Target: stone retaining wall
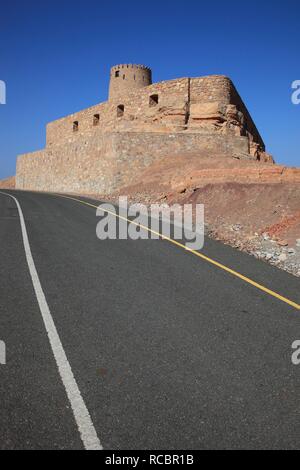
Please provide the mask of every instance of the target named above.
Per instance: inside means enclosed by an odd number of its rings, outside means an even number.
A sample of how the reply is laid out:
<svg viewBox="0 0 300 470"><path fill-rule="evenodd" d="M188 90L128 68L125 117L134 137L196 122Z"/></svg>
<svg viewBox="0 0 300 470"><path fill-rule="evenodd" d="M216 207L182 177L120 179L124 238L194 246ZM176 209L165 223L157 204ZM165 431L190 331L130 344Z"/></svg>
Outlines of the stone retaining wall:
<svg viewBox="0 0 300 470"><path fill-rule="evenodd" d="M178 155L194 155L203 150L208 154L221 154L225 156L230 156L236 152L245 153L248 148L248 140L244 137L237 137L233 138L223 135L180 133L175 134L126 132L119 133L113 132L100 134L89 138L83 137L67 146L57 146L41 151L23 155L18 158L16 184L19 189L47 191L94 193L108 194L123 186L132 184L138 180L139 176L145 168L155 161L167 156L172 157Z"/></svg>

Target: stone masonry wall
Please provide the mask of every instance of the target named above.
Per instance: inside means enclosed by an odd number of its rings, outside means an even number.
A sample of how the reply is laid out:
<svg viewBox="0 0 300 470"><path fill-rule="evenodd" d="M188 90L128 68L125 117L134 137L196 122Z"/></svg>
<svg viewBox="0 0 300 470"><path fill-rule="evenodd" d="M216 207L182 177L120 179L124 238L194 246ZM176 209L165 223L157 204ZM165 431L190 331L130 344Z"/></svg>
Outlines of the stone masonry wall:
<svg viewBox="0 0 300 470"><path fill-rule="evenodd" d="M101 133L90 138L82 137L76 142L71 143L67 146L59 146L19 157L17 164L17 179L16 184L19 189L44 191L97 193L108 194L121 187L138 181L139 176L145 168L155 161L167 156L172 157L178 155L195 155L195 148L199 151L204 150L208 153L221 153L230 157L234 152L245 152L248 146L247 138L243 137L233 140L226 136L215 136L203 133L189 134L184 133L176 134L125 132Z"/></svg>
<svg viewBox="0 0 300 470"><path fill-rule="evenodd" d="M240 135L249 136L250 141L256 142L264 149L264 144L244 104L237 93L232 83L227 77L219 76L210 76L191 79L186 78L157 83L126 94L125 96L102 103L48 124L47 129L47 147L74 142L82 136L90 137L100 132L121 131L143 131L168 132L185 130L195 132L204 128L216 133L226 133L230 135ZM152 95L157 95L158 102L157 106L149 106L149 100ZM124 105L124 115L119 118L117 109L119 105ZM78 130L74 133L73 126L74 122L78 122ZM95 124L95 118L99 114L99 121Z"/></svg>
<svg viewBox="0 0 300 470"><path fill-rule="evenodd" d="M121 131L132 131L145 130L163 132L177 129L176 123L182 129L185 124L185 107L188 100L188 79L179 79L152 85L127 94L121 99L111 100L92 107L58 120L48 124L47 129L47 147L67 143L76 142L80 137L84 136L88 137L102 132ZM149 97L156 94L160 97L158 106L152 107L149 106ZM125 109L122 117L117 117L117 106L123 105ZM97 126L94 125L94 116L99 113L99 122ZM73 122L78 121L78 131L73 132Z"/></svg>

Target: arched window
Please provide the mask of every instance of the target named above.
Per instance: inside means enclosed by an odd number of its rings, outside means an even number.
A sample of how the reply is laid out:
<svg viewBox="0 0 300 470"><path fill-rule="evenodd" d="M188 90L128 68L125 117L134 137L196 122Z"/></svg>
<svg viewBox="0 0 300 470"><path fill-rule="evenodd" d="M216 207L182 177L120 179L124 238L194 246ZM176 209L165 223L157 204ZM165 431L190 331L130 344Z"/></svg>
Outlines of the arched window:
<svg viewBox="0 0 300 470"><path fill-rule="evenodd" d="M115 72L115 77L119 77L120 76L120 72L118 71Z"/></svg>
<svg viewBox="0 0 300 470"><path fill-rule="evenodd" d="M74 121L73 124L73 132L77 132L79 129L79 123L78 121Z"/></svg>
<svg viewBox="0 0 300 470"><path fill-rule="evenodd" d="M100 115L98 114L94 114L93 121L93 125L96 126L99 124L100 119Z"/></svg>
<svg viewBox="0 0 300 470"><path fill-rule="evenodd" d="M118 105L117 110L117 117L122 117L124 115L124 111L125 109L124 105Z"/></svg>
<svg viewBox="0 0 300 470"><path fill-rule="evenodd" d="M159 100L159 98L157 94L156 94L149 96L149 106L152 107L156 106L158 104Z"/></svg>

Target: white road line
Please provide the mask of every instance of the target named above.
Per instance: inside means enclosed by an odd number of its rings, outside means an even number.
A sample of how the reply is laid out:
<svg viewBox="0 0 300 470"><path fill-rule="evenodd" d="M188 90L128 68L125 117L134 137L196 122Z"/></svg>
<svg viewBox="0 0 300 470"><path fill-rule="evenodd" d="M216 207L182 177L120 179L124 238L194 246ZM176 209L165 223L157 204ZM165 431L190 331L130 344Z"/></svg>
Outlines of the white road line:
<svg viewBox="0 0 300 470"><path fill-rule="evenodd" d="M39 279L32 255L27 232L22 210L18 200L13 196L4 192L0 192L8 196L14 200L17 206L19 214L22 233L25 252L29 270L31 276L34 289L50 343L62 381L72 408L76 423L83 443L86 450L103 450L90 416L75 379L56 328Z"/></svg>

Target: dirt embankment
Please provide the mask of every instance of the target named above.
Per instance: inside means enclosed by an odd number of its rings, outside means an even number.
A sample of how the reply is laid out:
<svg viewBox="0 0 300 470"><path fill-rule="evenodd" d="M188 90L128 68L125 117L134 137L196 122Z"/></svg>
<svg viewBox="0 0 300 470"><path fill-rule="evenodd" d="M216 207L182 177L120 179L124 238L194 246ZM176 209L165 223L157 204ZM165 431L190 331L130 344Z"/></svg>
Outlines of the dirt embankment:
<svg viewBox="0 0 300 470"><path fill-rule="evenodd" d="M14 176L1 180L0 181L0 188L3 189L14 189L15 187L15 177Z"/></svg>
<svg viewBox="0 0 300 470"><path fill-rule="evenodd" d="M300 169L255 162L237 156L230 159L196 156L192 158L179 157L175 159L168 158L147 168L137 183L131 186L125 187L110 197L115 202L119 195L127 195L130 201L148 204L155 202L172 204L201 203L205 205L205 220L208 233L213 237L247 252L300 276Z"/></svg>

